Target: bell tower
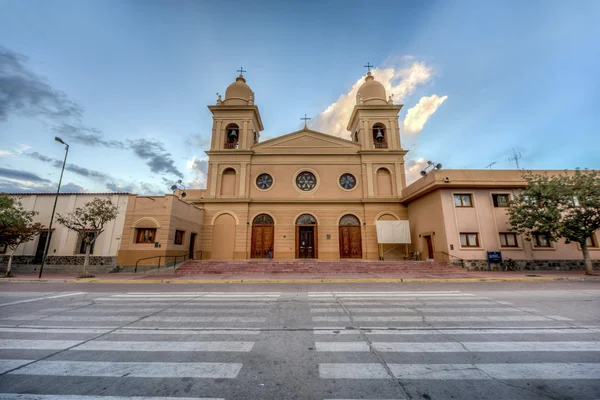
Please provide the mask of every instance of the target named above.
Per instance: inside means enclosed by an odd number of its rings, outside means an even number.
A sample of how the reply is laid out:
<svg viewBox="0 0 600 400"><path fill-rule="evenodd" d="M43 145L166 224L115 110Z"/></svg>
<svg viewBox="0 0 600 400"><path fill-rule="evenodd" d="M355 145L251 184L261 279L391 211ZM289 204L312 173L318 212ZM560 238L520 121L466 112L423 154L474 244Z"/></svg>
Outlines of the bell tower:
<svg viewBox="0 0 600 400"><path fill-rule="evenodd" d="M205 153L209 156L207 191L210 198L247 198L249 194L250 161L253 153L252 147L258 143L263 126L258 107L254 104L254 93L248 85L243 75L245 71L241 67L239 75L233 83L227 87L224 101L219 94L216 104L207 106L213 115L213 123L210 150Z"/></svg>
<svg viewBox="0 0 600 400"><path fill-rule="evenodd" d="M404 166L404 155L408 152L401 147L398 115L403 105L394 104L391 96L387 97L385 88L380 82L376 81L370 70L371 65L367 65L369 69L364 82L359 89L356 96L356 103L346 129L351 133L351 140L361 146L360 154L362 155L363 171L363 178L367 184L365 190L365 197L401 197L401 193L406 184ZM391 189L383 191L384 174L389 174L391 181Z"/></svg>

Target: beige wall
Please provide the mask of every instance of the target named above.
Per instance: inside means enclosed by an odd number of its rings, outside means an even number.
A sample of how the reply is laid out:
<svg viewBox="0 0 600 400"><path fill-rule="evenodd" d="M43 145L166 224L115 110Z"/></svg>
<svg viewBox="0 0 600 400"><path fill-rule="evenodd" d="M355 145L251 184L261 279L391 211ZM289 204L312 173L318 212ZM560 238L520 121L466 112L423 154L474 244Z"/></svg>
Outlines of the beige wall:
<svg viewBox="0 0 600 400"><path fill-rule="evenodd" d="M131 195L129 201L122 231L122 241L117 260L117 265L133 265L141 258L167 255L171 256L189 254L191 233L196 233L195 251L200 250L199 246L204 214L203 210L179 199L177 196L172 195L147 197L143 196ZM136 228L157 228L155 241L161 246L157 249L154 244L136 243ZM177 246L174 242L176 229L184 231L183 243ZM144 264L156 264L158 260L148 260Z"/></svg>
<svg viewBox="0 0 600 400"><path fill-rule="evenodd" d="M408 204L408 213L411 236L411 250L420 253L420 259L426 259L428 255L428 250L425 236L431 236L433 245L434 259L438 261L449 261L447 241L446 240L446 230L441 197L439 191L434 191Z"/></svg>
<svg viewBox="0 0 600 400"><path fill-rule="evenodd" d="M78 244L79 240L78 233L68 229L56 222L56 217L60 214L64 214L74 211L76 207L81 207L95 198L110 199L118 208L118 215L116 219L106 224L105 230L99 237L94 246L93 256L116 256L120 245L122 229L125 218L129 195L125 194L59 194L53 224L53 231L48 250L48 255L55 256L68 256L79 255ZM40 222L44 227L48 228L55 199L55 195L37 194L25 194L11 196L19 199L26 210L39 212L34 218L34 222ZM19 246L14 255L35 255L39 241L39 234L34 240Z"/></svg>

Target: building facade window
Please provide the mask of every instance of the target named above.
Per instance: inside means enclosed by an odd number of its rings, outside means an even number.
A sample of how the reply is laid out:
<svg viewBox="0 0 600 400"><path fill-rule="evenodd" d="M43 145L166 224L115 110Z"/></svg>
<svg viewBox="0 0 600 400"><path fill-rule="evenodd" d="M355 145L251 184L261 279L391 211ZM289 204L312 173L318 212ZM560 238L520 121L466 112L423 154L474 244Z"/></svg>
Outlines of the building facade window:
<svg viewBox="0 0 600 400"><path fill-rule="evenodd" d="M586 243L588 248L594 248L598 247L597 244L596 240L593 234L592 236L586 239ZM1 252L1 248L0 250Z"/></svg>
<svg viewBox="0 0 600 400"><path fill-rule="evenodd" d="M456 207L472 207L472 195L470 194L454 194L454 203Z"/></svg>
<svg viewBox="0 0 600 400"><path fill-rule="evenodd" d="M176 230L175 233L174 244L177 245L182 245L183 243L184 234L185 232L180 230Z"/></svg>
<svg viewBox="0 0 600 400"><path fill-rule="evenodd" d="M510 199L510 198L509 194L492 194L493 202L494 207L498 208L499 207L508 207Z"/></svg>
<svg viewBox="0 0 600 400"><path fill-rule="evenodd" d="M139 228L137 229L136 238L136 243L153 243L155 242L156 232L156 228Z"/></svg>
<svg viewBox="0 0 600 400"><path fill-rule="evenodd" d="M305 191L309 191L313 190L316 186L317 180L316 176L312 172L304 171L297 175L296 180L296 184L299 189Z"/></svg>
<svg viewBox="0 0 600 400"><path fill-rule="evenodd" d="M273 184L273 179L271 175L267 173L262 173L257 177L256 182L257 187L262 190L266 190L270 188Z"/></svg>
<svg viewBox="0 0 600 400"><path fill-rule="evenodd" d="M533 243L534 247L541 248L550 248L551 244L547 236L548 235L543 234L535 233L537 234L533 234Z"/></svg>
<svg viewBox="0 0 600 400"><path fill-rule="evenodd" d="M386 131L385 125L378 123L373 126L372 132L373 136L374 148L388 148L387 140Z"/></svg>
<svg viewBox="0 0 600 400"><path fill-rule="evenodd" d="M349 190L353 189L356 185L357 182L355 177L351 174L350 173L346 173L340 176L339 182L340 186L344 189Z"/></svg>
<svg viewBox="0 0 600 400"><path fill-rule="evenodd" d="M79 234L78 243L79 243L78 250L78 254L85 254L86 252L86 244L85 237L89 238L89 240L93 240L94 233L92 232L85 232L85 234L81 233ZM91 246L90 250L90 254L93 254L95 245L95 241Z"/></svg>
<svg viewBox="0 0 600 400"><path fill-rule="evenodd" d="M464 247L479 247L478 234L479 233L460 233L460 238L461 246Z"/></svg>
<svg viewBox="0 0 600 400"><path fill-rule="evenodd" d="M501 233L499 234L501 247L518 247L517 241L517 237L515 233Z"/></svg>

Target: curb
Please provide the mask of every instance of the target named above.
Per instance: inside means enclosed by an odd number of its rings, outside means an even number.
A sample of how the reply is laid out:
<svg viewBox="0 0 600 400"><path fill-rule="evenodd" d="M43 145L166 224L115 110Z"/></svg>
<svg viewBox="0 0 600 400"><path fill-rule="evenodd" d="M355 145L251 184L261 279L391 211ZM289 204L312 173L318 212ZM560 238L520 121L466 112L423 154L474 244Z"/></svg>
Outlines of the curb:
<svg viewBox="0 0 600 400"><path fill-rule="evenodd" d="M119 284L155 284L159 283L170 284L218 284L247 283L467 283L490 282L539 282L562 281L600 281L600 277L542 277L488 278L483 277L479 278L396 278L392 279L382 278L371 278L345 279L341 278L305 279L195 279L180 280L166 279L140 279L136 280L116 279L75 278L59 279L29 279L7 278L0 282L27 283L96 283Z"/></svg>

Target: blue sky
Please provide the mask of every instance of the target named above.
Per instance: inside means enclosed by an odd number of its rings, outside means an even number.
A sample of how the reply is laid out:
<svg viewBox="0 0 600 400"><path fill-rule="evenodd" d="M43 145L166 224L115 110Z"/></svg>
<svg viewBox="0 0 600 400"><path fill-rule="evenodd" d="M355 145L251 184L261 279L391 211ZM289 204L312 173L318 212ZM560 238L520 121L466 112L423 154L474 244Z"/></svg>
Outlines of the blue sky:
<svg viewBox="0 0 600 400"><path fill-rule="evenodd" d="M376 3L339 1L269 2L150 1L65 1L0 0L0 191L51 191L57 183L64 149L52 139L58 134L71 146L63 183L66 191L97 191L124 190L144 194L162 194L179 178L189 187L201 187L205 181L205 153L212 123L208 105L233 82L241 65L266 125L261 138L275 137L300 129L304 112L314 118L308 126L344 138L345 117L353 107L352 95L363 78L367 61L376 66L374 74L393 94L395 102L405 104L400 114L403 146L409 150L407 168L413 177L426 159L442 163L445 168L482 168L495 161L494 169L515 168L509 158L513 147L522 154L521 165L528 169L600 168L600 112L600 50L600 1L558 1L381 1Z"/></svg>

